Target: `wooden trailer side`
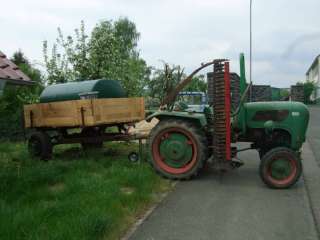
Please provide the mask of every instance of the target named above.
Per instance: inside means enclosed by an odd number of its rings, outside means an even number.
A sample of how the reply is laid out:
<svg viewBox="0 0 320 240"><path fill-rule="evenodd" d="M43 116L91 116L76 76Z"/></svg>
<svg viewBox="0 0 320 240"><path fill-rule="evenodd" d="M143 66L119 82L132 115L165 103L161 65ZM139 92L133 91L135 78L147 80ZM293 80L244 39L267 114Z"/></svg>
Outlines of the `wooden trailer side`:
<svg viewBox="0 0 320 240"><path fill-rule="evenodd" d="M42 127L74 127L83 125L83 121L88 125L93 123L92 109L92 105L91 100L78 100L74 101L66 101L60 102L44 103L28 105L24 105L25 128Z"/></svg>
<svg viewBox="0 0 320 240"><path fill-rule="evenodd" d="M45 127L51 128L66 127L84 127L117 123L126 123L139 121L145 118L144 102L144 98L111 98L107 99L96 99L78 100L58 102L44 103L28 105L24 105L24 112L25 126L26 128Z"/></svg>
<svg viewBox="0 0 320 240"><path fill-rule="evenodd" d="M144 98L114 98L112 99L94 99L93 102L94 121L95 125L107 124L112 123L121 123L134 122L142 120L145 118L145 113Z"/></svg>

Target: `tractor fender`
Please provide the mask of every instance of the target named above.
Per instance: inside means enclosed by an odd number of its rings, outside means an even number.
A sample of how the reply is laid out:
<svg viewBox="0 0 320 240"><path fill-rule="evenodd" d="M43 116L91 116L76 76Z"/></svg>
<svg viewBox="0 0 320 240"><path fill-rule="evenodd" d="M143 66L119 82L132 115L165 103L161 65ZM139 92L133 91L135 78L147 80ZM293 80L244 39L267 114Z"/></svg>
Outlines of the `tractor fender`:
<svg viewBox="0 0 320 240"><path fill-rule="evenodd" d="M145 120L148 122L150 122L153 118L157 118L160 121L168 119L178 119L191 122L201 128L205 127L207 125L207 121L205 115L201 113L186 112L170 111L158 111L148 116Z"/></svg>

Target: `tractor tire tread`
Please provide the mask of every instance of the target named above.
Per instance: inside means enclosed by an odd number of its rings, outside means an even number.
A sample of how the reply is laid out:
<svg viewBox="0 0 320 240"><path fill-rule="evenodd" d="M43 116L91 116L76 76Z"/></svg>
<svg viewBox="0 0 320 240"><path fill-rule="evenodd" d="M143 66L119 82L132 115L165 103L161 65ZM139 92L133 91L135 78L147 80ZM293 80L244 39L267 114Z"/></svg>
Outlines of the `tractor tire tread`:
<svg viewBox="0 0 320 240"><path fill-rule="evenodd" d="M195 124L187 121L172 119L167 119L161 121L151 130L148 141L148 145L150 158L149 162L157 174L158 174L167 179L174 180L189 180L197 176L199 172L204 166L205 161L208 156L207 139L203 131L195 126ZM174 175L161 170L154 162L152 158L152 143L156 136L160 132L165 129L170 127L177 127L182 128L189 131L193 135L196 140L199 154L199 158L198 162L192 170L187 173L182 174L178 175Z"/></svg>
<svg viewBox="0 0 320 240"><path fill-rule="evenodd" d="M39 140L41 144L41 151L39 154L39 156L35 156L35 157L39 157L42 160L46 160L51 159L53 150L53 147L51 142L50 137L46 132L42 131L38 131L33 133L32 133L29 139L29 142L33 139L35 138Z"/></svg>
<svg viewBox="0 0 320 240"><path fill-rule="evenodd" d="M297 154L296 152L289 148L285 147L277 147L270 150L266 153L265 153L261 159L260 165L259 168L259 173L260 177L262 180L268 187L276 189L286 189L292 187L300 178L302 174L302 165L301 160ZM275 154L279 154L279 152L289 154L293 157L296 162L297 170L297 172L294 178L290 183L283 185L276 185L269 181L265 175L265 168L269 163L272 159L272 158Z"/></svg>

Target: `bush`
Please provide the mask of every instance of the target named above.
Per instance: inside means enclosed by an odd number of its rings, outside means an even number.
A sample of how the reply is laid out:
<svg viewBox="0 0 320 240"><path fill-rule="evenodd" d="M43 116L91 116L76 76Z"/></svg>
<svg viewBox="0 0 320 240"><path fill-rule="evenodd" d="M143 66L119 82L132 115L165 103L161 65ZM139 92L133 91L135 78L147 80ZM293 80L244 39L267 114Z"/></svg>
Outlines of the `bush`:
<svg viewBox="0 0 320 240"><path fill-rule="evenodd" d="M308 104L312 103L310 99L310 98L312 94L316 88L316 87L315 83L311 81L306 81L308 82L298 82L297 85L303 86L304 94L304 103L307 104Z"/></svg>
<svg viewBox="0 0 320 240"><path fill-rule="evenodd" d="M22 117L23 109L23 105L38 102L40 94L43 88L42 83L42 77L40 71L32 66L22 52L19 49L13 56L11 60L27 75L36 83L32 86L18 86L6 85L3 94L0 98L0 139L21 139L23 136L23 122Z"/></svg>

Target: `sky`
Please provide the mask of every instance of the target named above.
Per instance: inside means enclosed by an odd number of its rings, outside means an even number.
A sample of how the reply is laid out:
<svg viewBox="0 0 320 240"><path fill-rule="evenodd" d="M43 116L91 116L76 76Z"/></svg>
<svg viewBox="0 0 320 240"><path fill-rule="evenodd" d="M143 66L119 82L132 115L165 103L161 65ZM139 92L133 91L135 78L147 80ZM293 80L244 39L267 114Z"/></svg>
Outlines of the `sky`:
<svg viewBox="0 0 320 240"><path fill-rule="evenodd" d="M136 24L137 28L141 35L138 46L142 58L144 58L149 66L162 67L162 60L172 64L183 66L188 74L202 63L218 58L228 58L231 62L231 71L239 72L238 59L241 52L245 52L247 68L247 79L249 75L249 0L128 0L15 0L7 1L1 0L0 24L1 28L0 50L10 57L17 49L21 49L34 64L43 64L42 43L45 39L50 44L54 43L57 36L57 27L61 27L65 35L73 34L74 29L80 26L80 21L84 20L88 35L98 21L127 17ZM315 57L320 53L319 0L253 0L253 44L252 79L254 84L266 84L278 87L287 87L305 79L305 74ZM206 69L204 74L211 69Z"/></svg>

